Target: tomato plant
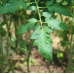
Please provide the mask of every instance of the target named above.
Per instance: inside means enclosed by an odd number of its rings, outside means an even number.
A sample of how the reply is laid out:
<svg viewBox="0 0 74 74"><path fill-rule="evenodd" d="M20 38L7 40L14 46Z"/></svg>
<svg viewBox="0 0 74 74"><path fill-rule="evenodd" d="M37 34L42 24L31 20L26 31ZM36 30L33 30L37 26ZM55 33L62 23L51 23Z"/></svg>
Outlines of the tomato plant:
<svg viewBox="0 0 74 74"><path fill-rule="evenodd" d="M12 68L10 65L9 58L9 48L10 48L8 40L9 42L11 37L10 29L11 21L16 21L14 22L15 30L16 33L15 34L17 39L16 42L16 49L17 49L19 41L19 35L27 32L28 30L30 34L29 35L30 41L31 43L28 54L26 59L27 59L28 72L30 72L29 69L29 58L31 53L32 47L38 45L38 51L42 54L44 58L50 62L52 65L52 57L53 59L52 52L52 37L50 33L53 32L53 29L58 30L70 30L67 26L63 21L60 21L60 19L56 19L55 17L55 13L57 13L61 15L68 16L73 18L73 17L69 10L64 7L65 4L66 6L69 2L71 5L71 1L67 0L42 0L44 1L40 0L29 0L31 1L23 0L1 0L0 9L0 14L3 14L4 20L1 24L0 27L1 25L0 34L2 40L2 36L5 36L6 35L4 29L2 29L2 26L3 25L7 24L6 25L7 29L7 49L6 47L7 51L6 49L7 55L6 53L6 58L8 62L9 68L10 66L11 68L11 70L14 72ZM21 24L21 25L18 29L18 25L15 24L19 23L18 20L19 16L20 18L22 17L20 13L20 15L15 15L15 13L18 14L17 12L18 12L19 9L21 13L21 10L25 10L25 11L30 10L35 13L33 14L36 16L34 16L26 21L25 20L26 24L22 23ZM10 23L8 23L9 19L7 19L7 15L8 17L10 14ZM2 65L3 69L2 67L2 73L4 70L4 62ZM25 48L26 48L26 44L28 43L23 43ZM33 34L31 35L30 31L33 30ZM59 55L63 56L62 54ZM11 18L15 17L14 18L14 19ZM5 61L3 60L2 60L3 62ZM3 59L3 54L2 57ZM2 35L3 33L4 35ZM2 45L1 46L2 48ZM3 51L3 48L2 49Z"/></svg>

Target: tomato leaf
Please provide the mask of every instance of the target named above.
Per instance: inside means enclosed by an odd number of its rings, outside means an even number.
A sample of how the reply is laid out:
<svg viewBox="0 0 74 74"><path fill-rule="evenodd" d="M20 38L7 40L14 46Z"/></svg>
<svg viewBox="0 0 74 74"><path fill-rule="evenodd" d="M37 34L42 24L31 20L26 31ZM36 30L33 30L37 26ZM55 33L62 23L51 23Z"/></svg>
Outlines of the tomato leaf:
<svg viewBox="0 0 74 74"><path fill-rule="evenodd" d="M42 28L42 29L37 28L33 33L30 39L37 39L35 40L33 45L36 46L34 45L38 45L38 50L43 56L45 58L51 63L52 63L52 51L51 40L51 36L48 32L47 34L48 30L47 31L46 33L46 29ZM51 33L51 30L50 31Z"/></svg>
<svg viewBox="0 0 74 74"><path fill-rule="evenodd" d="M63 15L72 17L72 15L68 10L57 3L56 3L51 6L49 6L47 7L50 12L54 12L53 11L55 12Z"/></svg>
<svg viewBox="0 0 74 74"><path fill-rule="evenodd" d="M65 25L67 24L65 24L59 20L57 19L51 19L49 20L45 19L46 23L47 21L48 26L52 28L52 29L65 30L71 30Z"/></svg>
<svg viewBox="0 0 74 74"><path fill-rule="evenodd" d="M27 9L27 5L26 5L25 1L22 0L18 1L14 0L16 1L13 3L7 3L2 6L1 4L0 7L0 14L4 14L8 12L13 13L11 12L15 13L15 11L21 9L19 8L23 8L25 11Z"/></svg>

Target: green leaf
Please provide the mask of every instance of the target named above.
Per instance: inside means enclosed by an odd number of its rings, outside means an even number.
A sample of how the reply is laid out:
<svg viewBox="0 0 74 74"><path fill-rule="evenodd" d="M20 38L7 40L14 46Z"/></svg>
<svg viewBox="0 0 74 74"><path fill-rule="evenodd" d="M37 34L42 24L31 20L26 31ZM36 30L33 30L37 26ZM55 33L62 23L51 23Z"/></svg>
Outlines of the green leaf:
<svg viewBox="0 0 74 74"><path fill-rule="evenodd" d="M24 25L22 24L19 29L18 28L17 34L21 34L26 32L27 30L26 25Z"/></svg>
<svg viewBox="0 0 74 74"><path fill-rule="evenodd" d="M22 0L18 1L14 0L16 1L13 3L7 3L2 6L0 4L0 14L4 14L8 12L13 13L11 12L15 13L15 11L20 9L22 7L25 11L27 9L27 5L26 5L25 1Z"/></svg>
<svg viewBox="0 0 74 74"><path fill-rule="evenodd" d="M25 25L21 25L17 32L17 34L21 34L26 32L26 30L27 32L29 28L32 29L35 24L35 22L31 22L33 21L30 22Z"/></svg>
<svg viewBox="0 0 74 74"><path fill-rule="evenodd" d="M67 24L65 24L59 20L57 19L51 19L49 20L44 20L47 22L48 26L52 28L52 29L65 30L71 30L65 25Z"/></svg>
<svg viewBox="0 0 74 74"><path fill-rule="evenodd" d="M40 25L37 25L33 28L36 29L40 28Z"/></svg>
<svg viewBox="0 0 74 74"><path fill-rule="evenodd" d="M38 50L43 56L45 58L51 63L52 63L52 52L51 39L50 40L51 37L49 33L46 33L49 31L47 30L47 32L45 30L47 29L42 28L43 29L39 29L39 28L35 30L32 35L30 39L37 39L35 40L33 45L38 45Z"/></svg>
<svg viewBox="0 0 74 74"><path fill-rule="evenodd" d="M35 11L36 9L36 7L35 6L31 6L27 8L29 9L27 10Z"/></svg>
<svg viewBox="0 0 74 74"><path fill-rule="evenodd" d="M71 13L65 8L60 5L57 3L53 4L53 5L48 7L49 12L50 11L54 11L55 12L63 15L72 17Z"/></svg>
<svg viewBox="0 0 74 74"><path fill-rule="evenodd" d="M48 26L44 26L44 30L47 32L53 32Z"/></svg>
<svg viewBox="0 0 74 74"><path fill-rule="evenodd" d="M48 12L43 12L42 15L47 18L50 18L52 14Z"/></svg>
<svg viewBox="0 0 74 74"><path fill-rule="evenodd" d="M47 7L49 11L49 12L53 12L53 10L51 6L50 6L48 7Z"/></svg>
<svg viewBox="0 0 74 74"><path fill-rule="evenodd" d="M34 18L32 18L29 20L26 21L32 22L36 22L38 21Z"/></svg>
<svg viewBox="0 0 74 74"><path fill-rule="evenodd" d="M35 26L35 22L30 22L27 24L28 28L30 28L32 31L34 24Z"/></svg>
<svg viewBox="0 0 74 74"><path fill-rule="evenodd" d="M29 19L31 20L27 20L30 22L25 25L21 25L17 32L17 34L21 34L26 32L29 28L32 29L35 24L36 21L38 21L34 18Z"/></svg>
<svg viewBox="0 0 74 74"><path fill-rule="evenodd" d="M55 0L51 0L46 2L46 6L52 5L54 1Z"/></svg>

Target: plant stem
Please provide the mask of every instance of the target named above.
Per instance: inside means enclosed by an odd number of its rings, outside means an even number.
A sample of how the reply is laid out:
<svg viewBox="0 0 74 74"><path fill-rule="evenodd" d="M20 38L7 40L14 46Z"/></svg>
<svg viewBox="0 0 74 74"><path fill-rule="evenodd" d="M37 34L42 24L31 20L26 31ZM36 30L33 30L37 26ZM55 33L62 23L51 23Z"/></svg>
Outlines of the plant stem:
<svg viewBox="0 0 74 74"><path fill-rule="evenodd" d="M41 25L42 27L42 24L41 15L39 11L38 2L35 0L36 5L38 12Z"/></svg>
<svg viewBox="0 0 74 74"><path fill-rule="evenodd" d="M29 61L31 52L33 45L33 40L31 40L31 43L28 55L27 61L28 73L30 72L29 67Z"/></svg>
<svg viewBox="0 0 74 74"><path fill-rule="evenodd" d="M46 7L38 7L41 8L48 8Z"/></svg>
<svg viewBox="0 0 74 74"><path fill-rule="evenodd" d="M6 22L7 32L8 33L7 36L7 45L6 49L7 53L6 57L7 63L9 66L12 72L15 73L10 63L9 58L9 48L10 50L9 46L10 48L9 41L10 41L9 38L9 32L10 28L8 24L8 22ZM5 18L3 19L7 21L5 14L2 16Z"/></svg>
<svg viewBox="0 0 74 74"><path fill-rule="evenodd" d="M4 73L4 61L3 50L2 39L1 34L0 36L0 40L1 48L1 52L2 56L1 54L2 58L1 56L2 60L2 73Z"/></svg>
<svg viewBox="0 0 74 74"><path fill-rule="evenodd" d="M9 67L13 73L15 73L11 65L9 59L7 62Z"/></svg>
<svg viewBox="0 0 74 74"><path fill-rule="evenodd" d="M16 51L18 48L18 41L19 43L18 35L16 35L17 29L18 19L15 21L14 19L14 23L15 31L15 35L17 40L16 41Z"/></svg>
<svg viewBox="0 0 74 74"><path fill-rule="evenodd" d="M73 51L72 46L73 34L74 33L72 32L71 33L70 45L69 54L68 60L69 59L67 72L70 72L72 67L72 58L73 54L72 53ZM73 26L73 25L72 23L71 26L73 32Z"/></svg>

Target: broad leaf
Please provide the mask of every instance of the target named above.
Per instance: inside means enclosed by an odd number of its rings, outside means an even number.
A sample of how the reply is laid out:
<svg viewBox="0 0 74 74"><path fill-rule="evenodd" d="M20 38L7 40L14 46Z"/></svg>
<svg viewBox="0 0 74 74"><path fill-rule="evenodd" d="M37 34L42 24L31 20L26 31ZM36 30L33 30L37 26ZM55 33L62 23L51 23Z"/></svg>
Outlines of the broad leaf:
<svg viewBox="0 0 74 74"><path fill-rule="evenodd" d="M21 9L19 8L23 8L25 11L27 9L27 5L26 5L25 1L22 0L18 1L14 0L16 1L13 3L6 3L6 4L2 6L0 4L0 14L4 14L8 12L13 13L11 12L15 13L15 11Z"/></svg>
<svg viewBox="0 0 74 74"><path fill-rule="evenodd" d="M46 29L42 28L43 29L39 29L39 28L35 30L30 39L37 39L35 40L33 45L36 46L34 45L38 45L38 50L43 56L45 58L51 63L52 63L52 51L51 40L51 36L48 32L47 34L48 30L46 33Z"/></svg>
<svg viewBox="0 0 74 74"><path fill-rule="evenodd" d="M58 14L63 14L63 15L72 17L71 13L65 8L60 5L57 3L56 3L51 6L47 7L50 12L54 11L55 12L60 13Z"/></svg>
<svg viewBox="0 0 74 74"><path fill-rule="evenodd" d="M49 11L49 12L53 12L53 10L51 6L50 6L48 7L47 7Z"/></svg>
<svg viewBox="0 0 74 74"><path fill-rule="evenodd" d="M67 24L65 24L59 20L57 19L53 19L47 20L48 19L44 20L47 22L48 26L52 28L52 29L65 30L71 30L65 25Z"/></svg>

